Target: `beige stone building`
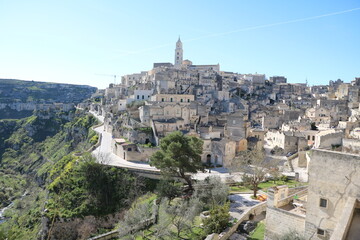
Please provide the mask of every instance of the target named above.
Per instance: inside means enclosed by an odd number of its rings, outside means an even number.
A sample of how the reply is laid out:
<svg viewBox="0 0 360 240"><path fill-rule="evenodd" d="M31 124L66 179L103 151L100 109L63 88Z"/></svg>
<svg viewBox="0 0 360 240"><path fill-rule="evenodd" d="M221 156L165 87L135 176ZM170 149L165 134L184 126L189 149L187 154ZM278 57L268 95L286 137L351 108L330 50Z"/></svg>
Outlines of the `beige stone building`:
<svg viewBox="0 0 360 240"><path fill-rule="evenodd" d="M267 212L266 217L266 238L270 240L275 239L280 235L285 234L291 231L295 231L306 239L317 240L355 240L359 239L360 233L360 185L358 184L360 181L360 156L338 152L317 149L310 152L311 158L309 166L309 184L307 190L288 192L290 191L276 188L269 190L269 195Z"/></svg>
<svg viewBox="0 0 360 240"><path fill-rule="evenodd" d="M188 94L157 94L151 97L151 101L158 102L168 102L185 103L189 103L194 101L195 97L194 95Z"/></svg>
<svg viewBox="0 0 360 240"><path fill-rule="evenodd" d="M148 162L152 154L158 150L159 150L159 148L155 148L143 147L139 145L129 142L122 138L114 138L112 142L112 150L114 154L128 161L144 162Z"/></svg>
<svg viewBox="0 0 360 240"><path fill-rule="evenodd" d="M283 149L285 153L291 152L295 152L301 150L303 150L306 146L305 140L303 135L301 134L295 134L297 133L291 131L287 132L279 131L268 131L265 136L266 140L271 142L272 146L276 146Z"/></svg>
<svg viewBox="0 0 360 240"><path fill-rule="evenodd" d="M236 153L236 142L228 139L215 138L213 139L204 140L202 159L202 161L204 164L216 166L230 167L231 166L231 162L234 158Z"/></svg>

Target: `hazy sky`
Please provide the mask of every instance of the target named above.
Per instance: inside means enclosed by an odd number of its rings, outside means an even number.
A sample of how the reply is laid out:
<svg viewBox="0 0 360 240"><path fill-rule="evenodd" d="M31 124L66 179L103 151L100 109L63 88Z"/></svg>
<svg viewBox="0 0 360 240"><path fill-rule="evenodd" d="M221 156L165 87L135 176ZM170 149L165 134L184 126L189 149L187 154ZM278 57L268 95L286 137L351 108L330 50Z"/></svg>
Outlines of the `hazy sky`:
<svg viewBox="0 0 360 240"><path fill-rule="evenodd" d="M104 88L113 81L113 77L96 75L99 74L120 75L130 74L151 69L154 62L174 62L175 43L180 35L183 42L184 52L184 59L190 59L195 64L220 64L221 70L242 73L264 73L267 77L275 75L285 75L289 82L304 82L307 77L309 84L327 84L329 80L341 79L349 83L355 77L360 77L360 0L313 0L289 1L281 0L247 1L243 0L225 1L204 0L192 1L149 0L139 1L104 0L100 1L84 0L39 1L33 0L0 0L0 78L15 78L19 79L84 84Z"/></svg>

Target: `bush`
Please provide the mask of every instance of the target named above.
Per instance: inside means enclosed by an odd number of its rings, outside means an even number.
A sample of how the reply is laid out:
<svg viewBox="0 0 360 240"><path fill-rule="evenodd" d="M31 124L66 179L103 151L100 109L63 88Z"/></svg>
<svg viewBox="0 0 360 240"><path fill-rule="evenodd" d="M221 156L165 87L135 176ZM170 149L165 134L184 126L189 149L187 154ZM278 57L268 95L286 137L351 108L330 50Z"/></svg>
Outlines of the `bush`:
<svg viewBox="0 0 360 240"><path fill-rule="evenodd" d="M210 211L210 217L203 220L205 232L207 234L215 233L219 233L225 229L228 225L230 217L229 211L230 205L231 204L227 203L223 205L217 205L211 210Z"/></svg>
<svg viewBox="0 0 360 240"><path fill-rule="evenodd" d="M98 135L94 135L90 140L90 143L93 145L95 145L98 141L99 138Z"/></svg>
<svg viewBox="0 0 360 240"><path fill-rule="evenodd" d="M80 159L73 159L65 165L64 170L60 174L48 187L49 193L49 202L47 206L51 214L58 212L61 217L75 217L89 215L100 216L115 212L124 207L128 206L130 202L143 192L144 188L142 181L126 170L103 165L96 163L92 157L88 156L89 160L84 156Z"/></svg>
<svg viewBox="0 0 360 240"><path fill-rule="evenodd" d="M161 180L157 185L156 187L156 191L159 197L162 198L168 198L169 200L169 202L176 197L180 196L181 194L181 183L178 183L170 181L165 180Z"/></svg>
<svg viewBox="0 0 360 240"><path fill-rule="evenodd" d="M289 180L288 176L284 175L283 174L280 178L281 181L285 182L289 181Z"/></svg>

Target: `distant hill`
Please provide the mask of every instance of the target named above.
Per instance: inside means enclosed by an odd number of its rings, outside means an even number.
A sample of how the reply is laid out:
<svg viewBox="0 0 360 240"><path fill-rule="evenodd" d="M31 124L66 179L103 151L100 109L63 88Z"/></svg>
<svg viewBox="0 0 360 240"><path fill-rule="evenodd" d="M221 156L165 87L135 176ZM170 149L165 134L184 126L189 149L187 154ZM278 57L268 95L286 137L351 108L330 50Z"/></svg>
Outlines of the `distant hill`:
<svg viewBox="0 0 360 240"><path fill-rule="evenodd" d="M72 103L77 104L88 98L95 92L97 88L85 85L80 85L57 83L42 82L32 81L27 81L11 79L0 79L0 103Z"/></svg>
<svg viewBox="0 0 360 240"><path fill-rule="evenodd" d="M66 111L73 108L75 104L82 102L86 99L90 98L93 93L97 90L97 88L85 85L80 85L56 83L42 82L17 80L13 79L0 79L0 119L18 119L31 116L34 110L47 110L51 109L64 110Z"/></svg>

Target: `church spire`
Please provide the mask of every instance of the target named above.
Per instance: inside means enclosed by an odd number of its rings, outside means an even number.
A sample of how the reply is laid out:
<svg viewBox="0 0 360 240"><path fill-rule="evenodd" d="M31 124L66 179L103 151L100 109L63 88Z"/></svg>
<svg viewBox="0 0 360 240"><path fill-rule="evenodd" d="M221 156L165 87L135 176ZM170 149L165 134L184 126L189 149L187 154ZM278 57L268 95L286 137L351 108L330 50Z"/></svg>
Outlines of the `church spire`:
<svg viewBox="0 0 360 240"><path fill-rule="evenodd" d="M182 43L180 39L180 35L176 43L175 56L175 60L174 64L175 68L180 68L182 64L183 58L183 52Z"/></svg>

